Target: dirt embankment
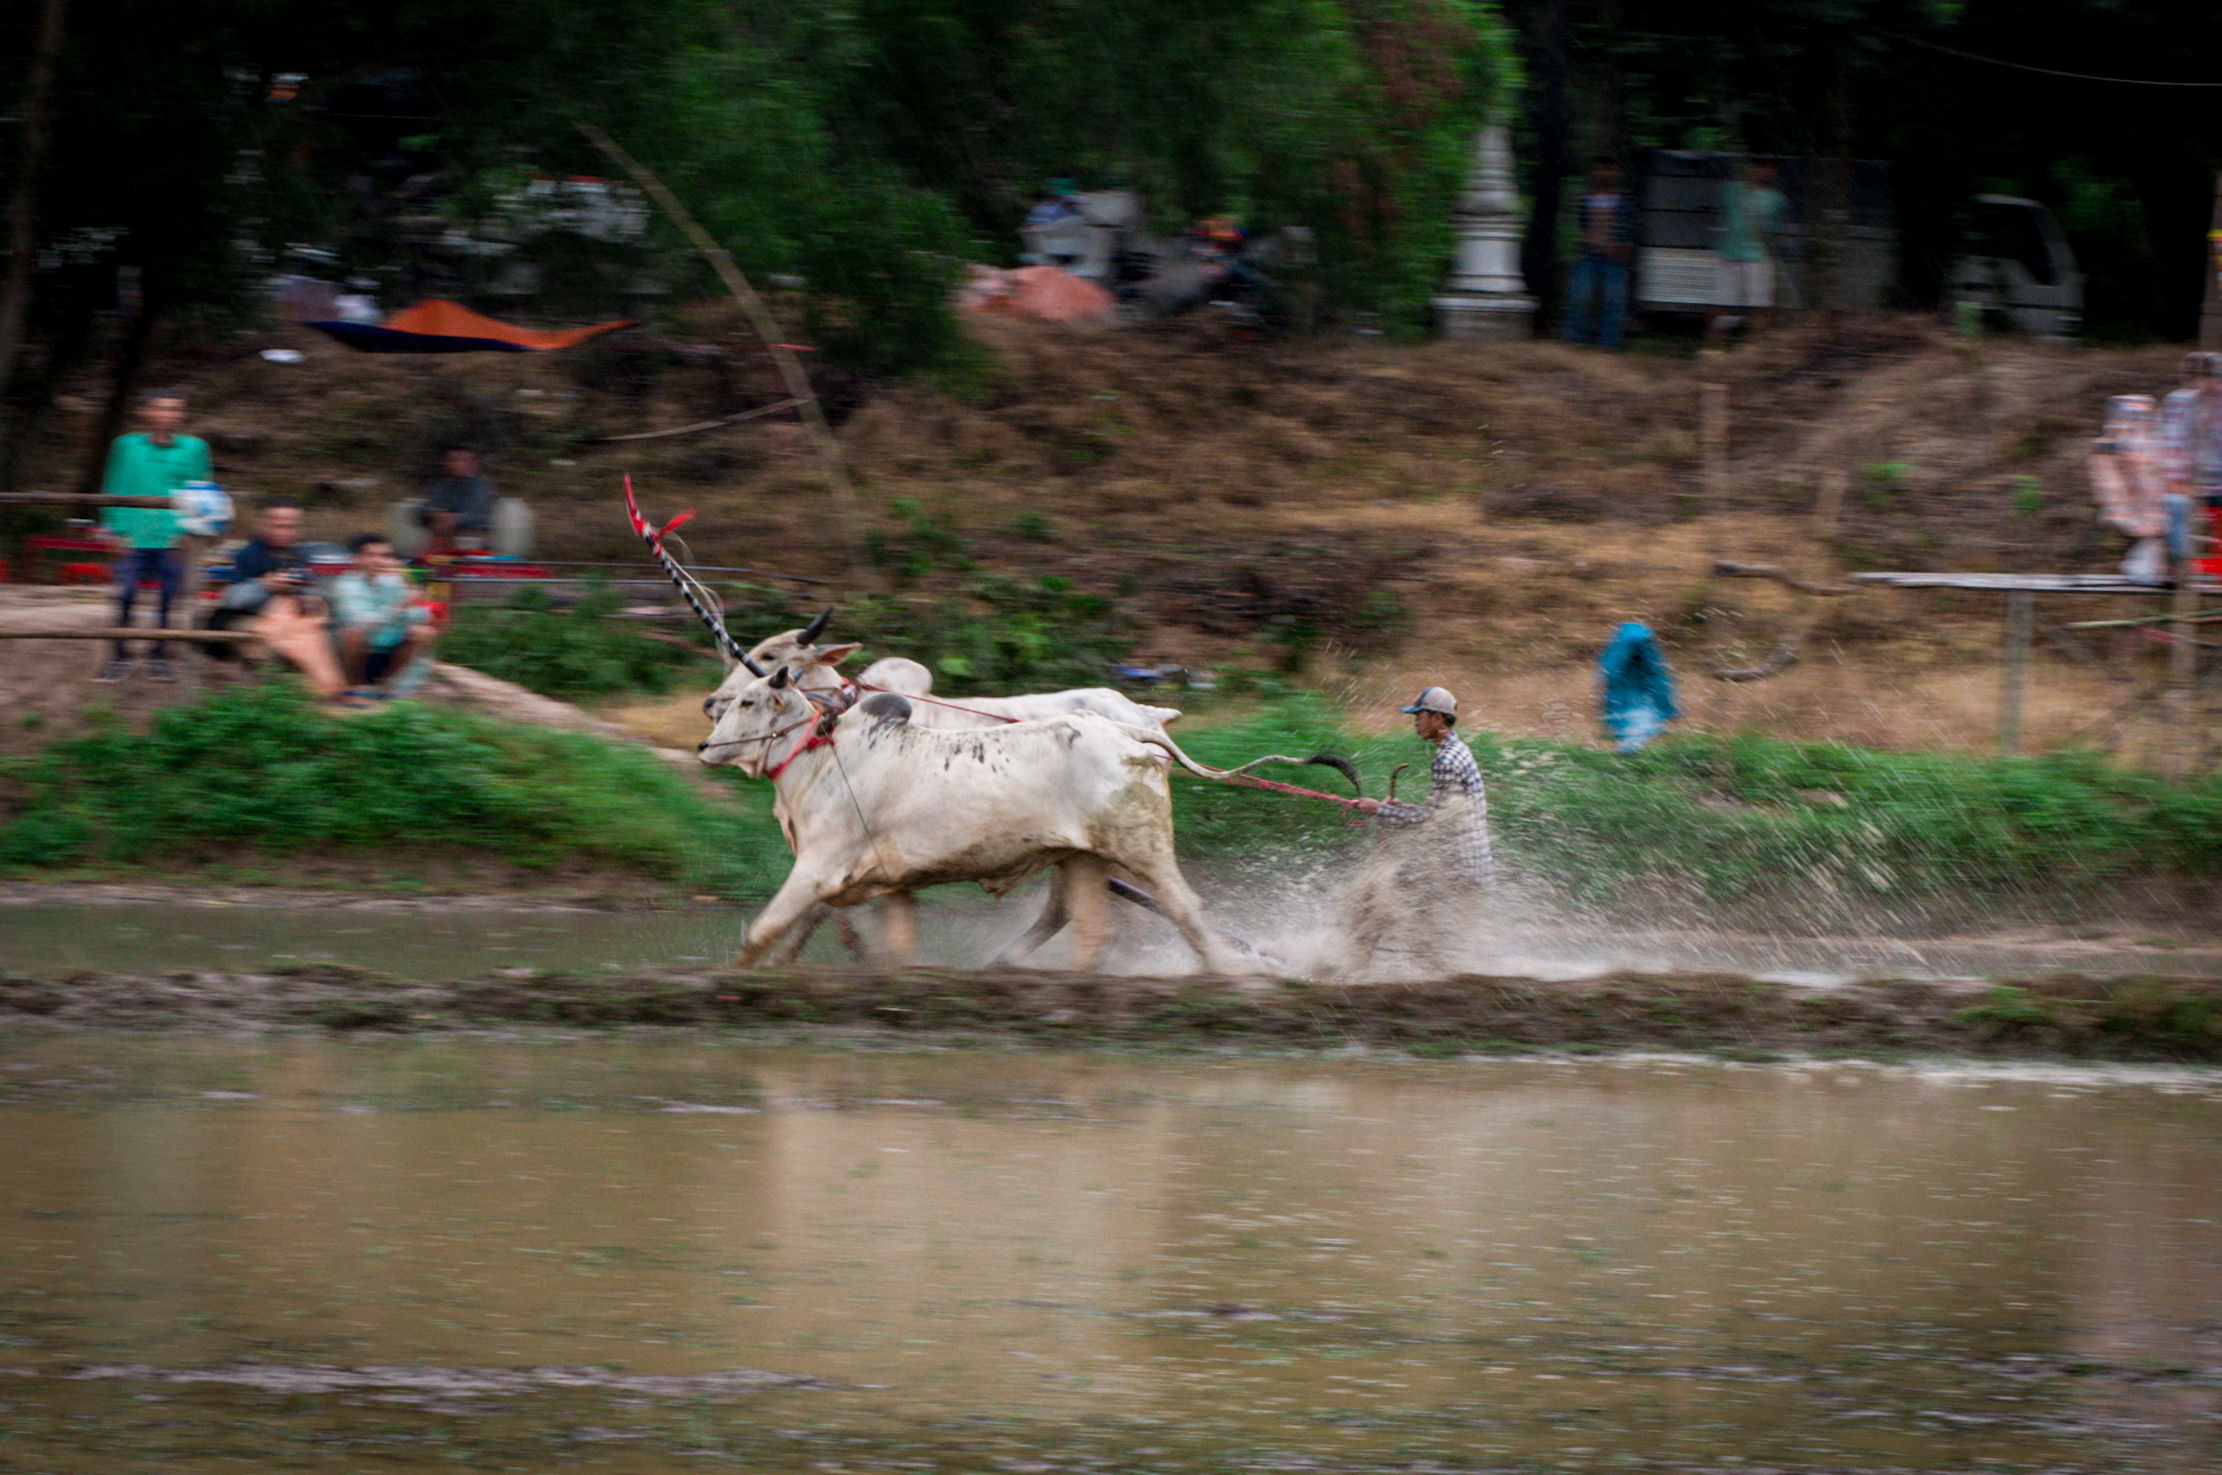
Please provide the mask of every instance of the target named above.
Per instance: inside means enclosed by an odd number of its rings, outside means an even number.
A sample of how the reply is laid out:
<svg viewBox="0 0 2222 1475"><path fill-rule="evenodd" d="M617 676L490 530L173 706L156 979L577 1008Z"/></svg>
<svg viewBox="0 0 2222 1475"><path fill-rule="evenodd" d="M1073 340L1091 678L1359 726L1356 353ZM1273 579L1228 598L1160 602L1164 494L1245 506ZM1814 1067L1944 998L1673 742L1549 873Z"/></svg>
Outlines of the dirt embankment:
<svg viewBox="0 0 2222 1475"><path fill-rule="evenodd" d="M406 984L352 968L320 967L265 973L80 974L56 980L0 974L0 1015L78 1027L322 1028L405 1032L506 1024L868 1030L886 1038L1007 1040L1046 1045L1246 1046L1318 1049L1364 1045L1440 1055L1542 1050L1587 1051L1661 1048L1760 1059L1784 1054L1883 1057L1920 1053L1983 1057L2202 1062L2222 1060L2222 980L2157 976L2103 979L2064 975L1981 985L1877 980L1818 990L1739 977L1620 973L1576 983L1476 977L1357 987L1266 981L1150 980L1067 975L917 971L899 974L653 972L587 979L515 969L461 982Z"/></svg>
<svg viewBox="0 0 2222 1475"><path fill-rule="evenodd" d="M1800 598L1777 586L1708 581L1712 558L1844 567L2098 568L2114 554L2092 520L2081 456L2108 393L2168 387L2175 350L2063 350L2016 342L1959 343L1913 317L1786 331L1714 360L1666 350L1611 356L1548 345L1224 344L1184 329L1093 334L1007 322L977 323L990 363L966 385L840 385L841 437L869 526L891 556L866 583L946 591L979 574L1058 575L1121 599L1137 657L1267 667L1301 656L1307 677L1369 709L1426 681L1446 682L1498 729L1577 737L1592 728L1589 660L1619 618L1643 617L1663 632L1684 674L1753 661L1800 615ZM174 353L155 372L194 391L193 417L237 490L306 497L313 532L336 537L376 522L458 434L490 447L496 479L538 507L544 557L640 561L616 502L619 475L633 472L652 511L702 510L686 532L701 562L779 567L853 588L839 528L796 427L765 420L669 439L610 444L596 438L694 424L759 398L739 325L706 308L649 343L429 364L359 356L297 329ZM1777 680L1732 688L1701 682L1691 721L1893 745L1986 746L1994 733L1999 609L1979 597L1871 591L1833 604L1798 666ZM2068 740L2108 701L2103 681L2041 658L2026 723L2034 744ZM88 452L97 384L86 383L45 420L31 480L63 485ZM1732 417L1725 488L1703 495L1697 432L1698 381L1725 384ZM1853 475L1842 523L1824 551L1809 536L1817 479L1829 469ZM2129 614L2134 600L2047 602L2055 619ZM309 355L298 365L266 364L254 350L281 342ZM727 343L727 359L677 352L685 342Z"/></svg>

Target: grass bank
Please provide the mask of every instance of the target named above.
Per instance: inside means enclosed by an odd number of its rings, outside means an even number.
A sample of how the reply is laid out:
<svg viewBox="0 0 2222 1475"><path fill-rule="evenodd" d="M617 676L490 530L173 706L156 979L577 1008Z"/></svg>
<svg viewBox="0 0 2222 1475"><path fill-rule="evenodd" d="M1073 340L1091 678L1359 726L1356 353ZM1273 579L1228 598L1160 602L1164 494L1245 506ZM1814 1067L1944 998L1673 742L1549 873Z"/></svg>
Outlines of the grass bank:
<svg viewBox="0 0 2222 1475"><path fill-rule="evenodd" d="M785 870L786 851L769 816L769 795L737 785L725 803L644 750L406 701L361 718L326 716L289 682L275 682L166 709L141 733L118 726L52 744L35 757L0 767L0 871L46 874L69 867L173 872L254 859L354 856L449 862L490 862L532 873L581 864L624 871L686 889L749 896Z"/></svg>
<svg viewBox="0 0 2222 1475"><path fill-rule="evenodd" d="M1918 981L1863 982L1823 991L1736 977L1620 974L1574 983L1482 978L1356 987L996 973L661 972L580 977L553 972L407 984L361 970L325 966L270 974L78 975L63 982L0 974L0 1014L82 1025L278 1025L407 1031L502 1024L879 1029L893 1036L978 1037L1040 1044L1329 1049L1361 1044L1427 1056L1665 1048L1759 1060L1792 1054L1884 1058L1906 1054L2190 1062L2222 1061L2222 980L2193 978L2036 978L1982 987Z"/></svg>
<svg viewBox="0 0 2222 1475"><path fill-rule="evenodd" d="M2177 783L2118 768L2088 753L2013 760L1894 752L1748 736L1671 738L1629 758L1557 742L1469 735L1489 784L1493 831L1508 869L1540 889L1592 907L1674 895L1705 903L1877 910L2015 904L2073 909L2102 888L2149 879L2194 884L2222 873L2222 776ZM176 870L239 853L476 854L530 870L580 862L623 869L689 889L749 900L770 894L790 865L764 785L731 779L728 802L637 748L409 703L359 719L326 717L284 683L168 709L142 734L117 728L63 741L0 770L0 867L19 873L74 866ZM1352 859L1368 841L1337 806L1178 778L1173 787L1182 855L1207 867L1269 869L1291 856ZM1408 735L1354 735L1324 701L1288 696L1178 734L1193 757L1220 764L1268 753L1338 752L1356 761L1377 796L1397 763L1412 764L1402 795L1424 794L1427 749ZM1317 767L1280 775L1328 792L1348 791L1341 777Z"/></svg>
<svg viewBox="0 0 2222 1475"><path fill-rule="evenodd" d="M1857 909L1999 902L2075 905L2101 888L2145 880L2196 885L2222 873L2222 774L2178 782L2120 767L2090 752L2007 759L1794 742L1753 734L1673 737L1626 757L1579 745L1467 733L1488 785L1493 838L1510 869L1574 901L1600 905L1670 890L1706 903L1787 902ZM1323 702L1288 698L1241 720L1178 734L1192 756L1221 763L1269 752L1337 751L1357 761L1370 794L1380 795L1395 764L1410 763L1400 795L1423 793L1429 749L1409 736L1356 737ZM1227 857L1274 844L1334 851L1356 843L1334 809L1283 796L1178 783L1183 853ZM1325 769L1296 780L1335 793L1347 787Z"/></svg>

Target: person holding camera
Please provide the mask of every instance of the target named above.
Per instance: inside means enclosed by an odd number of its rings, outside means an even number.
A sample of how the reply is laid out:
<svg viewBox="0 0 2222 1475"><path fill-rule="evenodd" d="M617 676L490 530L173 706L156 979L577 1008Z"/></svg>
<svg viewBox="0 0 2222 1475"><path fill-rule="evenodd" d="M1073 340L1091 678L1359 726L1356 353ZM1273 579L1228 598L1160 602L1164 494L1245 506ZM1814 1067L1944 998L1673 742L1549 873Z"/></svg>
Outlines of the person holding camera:
<svg viewBox="0 0 2222 1475"><path fill-rule="evenodd" d="M233 559L233 579L208 621L212 630L241 626L301 673L321 698L331 700L347 689L329 634L329 615L324 600L315 593L312 577L300 549L304 515L298 504L280 500L266 504L259 515L256 538L243 545Z"/></svg>

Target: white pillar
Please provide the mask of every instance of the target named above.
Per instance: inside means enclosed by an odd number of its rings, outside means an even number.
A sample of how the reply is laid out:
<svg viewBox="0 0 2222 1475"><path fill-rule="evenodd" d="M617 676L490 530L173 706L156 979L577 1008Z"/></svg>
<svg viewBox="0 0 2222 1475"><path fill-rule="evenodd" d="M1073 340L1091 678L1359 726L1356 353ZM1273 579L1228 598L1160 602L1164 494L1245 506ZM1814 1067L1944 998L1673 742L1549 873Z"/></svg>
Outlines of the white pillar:
<svg viewBox="0 0 2222 1475"><path fill-rule="evenodd" d="M1469 172L1453 216L1456 239L1454 262L1441 294L1432 299L1444 338L1487 342L1529 339L1537 302L1527 294L1519 266L1521 225L1508 124L1494 118L1477 133Z"/></svg>

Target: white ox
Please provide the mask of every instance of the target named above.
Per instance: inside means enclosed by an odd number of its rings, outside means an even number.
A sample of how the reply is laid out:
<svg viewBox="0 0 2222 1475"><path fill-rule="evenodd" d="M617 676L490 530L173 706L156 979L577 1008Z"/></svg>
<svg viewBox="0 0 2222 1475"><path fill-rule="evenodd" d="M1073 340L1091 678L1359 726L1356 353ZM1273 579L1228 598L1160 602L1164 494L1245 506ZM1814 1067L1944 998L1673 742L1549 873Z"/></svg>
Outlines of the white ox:
<svg viewBox="0 0 2222 1475"><path fill-rule="evenodd" d="M752 967L820 904L846 908L877 897L891 898L902 920L890 916L890 952L906 953L912 934L909 893L920 887L972 880L996 896L1042 868L1057 866L1076 935L1073 965L1085 969L1097 960L1108 932L1106 881L1115 866L1141 881L1208 970L1242 972L1235 950L1208 926L1175 858L1167 777L1169 741L1155 728L1119 725L1089 710L977 730L926 729L908 720L910 703L892 695L872 696L831 723L830 742L813 743L825 719L783 666L738 687L699 754L701 761L772 779L797 863L749 932L736 966ZM849 651L836 646L804 656L810 667L826 670Z"/></svg>
<svg viewBox="0 0 2222 1475"><path fill-rule="evenodd" d="M915 726L942 729L977 729L1089 711L1113 721L1162 731L1183 715L1178 709L1138 704L1112 688L1085 688L1002 697L968 697L952 702L931 698L932 672L909 658L887 657L870 664L855 680L859 693L890 692L911 698L909 720ZM760 640L702 705L713 725L723 717L738 692L756 680L755 671L772 672L785 667L799 690L822 695L838 692L846 683L834 667L861 647L855 644L816 646L832 615L830 607L807 625ZM1005 949L1005 958L1023 957L1042 945L1074 919L1067 891L1068 872L1061 869L1053 876L1043 911L1033 925ZM884 912L884 952L905 953L913 943L914 919L908 896L891 897ZM781 957L793 961L831 912L819 909L793 931ZM848 947L861 956L866 947L844 917L837 924ZM775 815L785 829L786 817L775 800Z"/></svg>

